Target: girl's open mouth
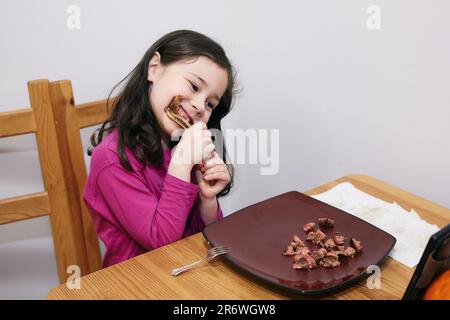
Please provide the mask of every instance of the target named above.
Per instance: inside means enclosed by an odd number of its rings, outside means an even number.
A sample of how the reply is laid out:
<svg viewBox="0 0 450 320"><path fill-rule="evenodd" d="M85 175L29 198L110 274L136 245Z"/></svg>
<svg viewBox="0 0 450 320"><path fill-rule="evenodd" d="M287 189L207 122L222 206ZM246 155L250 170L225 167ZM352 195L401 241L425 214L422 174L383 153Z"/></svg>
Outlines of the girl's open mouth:
<svg viewBox="0 0 450 320"><path fill-rule="evenodd" d="M192 125L193 124L193 120L192 119L184 109L180 104L180 106L178 112L181 117L183 117L183 119L185 119L188 123Z"/></svg>
<svg viewBox="0 0 450 320"><path fill-rule="evenodd" d="M190 117L187 113L182 107L180 102L181 98L181 96L175 96L172 100L172 101L164 110L168 117L173 121L183 128L189 128L193 123L192 119Z"/></svg>

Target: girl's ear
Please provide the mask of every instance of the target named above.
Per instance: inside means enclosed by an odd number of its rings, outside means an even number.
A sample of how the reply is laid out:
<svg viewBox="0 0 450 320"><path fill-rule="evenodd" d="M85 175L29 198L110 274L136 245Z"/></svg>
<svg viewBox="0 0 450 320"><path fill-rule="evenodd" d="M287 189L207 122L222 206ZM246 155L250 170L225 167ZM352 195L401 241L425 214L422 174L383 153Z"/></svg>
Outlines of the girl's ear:
<svg viewBox="0 0 450 320"><path fill-rule="evenodd" d="M161 57L159 53L160 52L155 52L153 56L151 57L148 68L148 80L149 82L153 82L160 77L162 67L161 62Z"/></svg>

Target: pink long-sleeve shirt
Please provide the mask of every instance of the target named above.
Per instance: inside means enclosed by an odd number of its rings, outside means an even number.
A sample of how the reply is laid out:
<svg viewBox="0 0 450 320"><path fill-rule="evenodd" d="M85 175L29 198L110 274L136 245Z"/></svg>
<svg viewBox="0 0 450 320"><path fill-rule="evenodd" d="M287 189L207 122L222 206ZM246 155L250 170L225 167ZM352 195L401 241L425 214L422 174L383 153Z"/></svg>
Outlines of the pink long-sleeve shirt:
<svg viewBox="0 0 450 320"><path fill-rule="evenodd" d="M201 231L205 225L201 217L199 207L200 201L198 194L199 189L194 173L191 174L191 184L167 173L168 167L171 157L171 149L164 150L163 166L158 168L141 164L130 149L126 148L126 152L131 165L135 173L130 172L121 166L117 150L117 142L118 132L115 128L93 151L90 164L90 170L83 197L92 217L97 234L104 244L106 248L103 260L103 267L109 266L162 246ZM223 215L218 202L217 220L222 219Z"/></svg>

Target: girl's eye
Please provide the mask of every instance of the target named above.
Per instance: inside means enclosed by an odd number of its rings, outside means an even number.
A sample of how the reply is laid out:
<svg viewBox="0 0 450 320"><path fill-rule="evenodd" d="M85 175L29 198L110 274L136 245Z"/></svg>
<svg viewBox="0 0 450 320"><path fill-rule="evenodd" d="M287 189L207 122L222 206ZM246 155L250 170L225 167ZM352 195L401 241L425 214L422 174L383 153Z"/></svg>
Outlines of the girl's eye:
<svg viewBox="0 0 450 320"><path fill-rule="evenodd" d="M190 83L192 88L194 92L197 92L198 91L198 87L193 83L190 81L188 82Z"/></svg>
<svg viewBox="0 0 450 320"><path fill-rule="evenodd" d="M188 80L189 84L190 82L191 87L194 92L197 92L199 88L192 82ZM210 109L214 109L215 107L212 103L208 102L207 104Z"/></svg>

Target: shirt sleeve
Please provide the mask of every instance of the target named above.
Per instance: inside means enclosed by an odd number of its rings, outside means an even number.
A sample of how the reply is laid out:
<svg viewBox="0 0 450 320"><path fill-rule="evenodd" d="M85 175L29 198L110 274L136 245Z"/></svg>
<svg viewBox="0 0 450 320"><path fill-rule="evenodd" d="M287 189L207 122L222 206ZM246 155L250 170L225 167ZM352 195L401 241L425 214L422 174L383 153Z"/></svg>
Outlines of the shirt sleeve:
<svg viewBox="0 0 450 320"><path fill-rule="evenodd" d="M120 163L113 163L102 169L97 176L96 183L98 193L108 205L117 220L130 236L146 249L151 250L181 239L185 229L187 220L198 193L198 186L167 174L163 183L159 199L147 186L142 177L123 168Z"/></svg>

